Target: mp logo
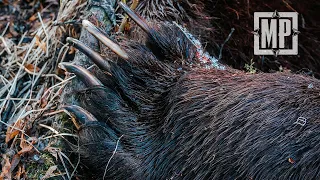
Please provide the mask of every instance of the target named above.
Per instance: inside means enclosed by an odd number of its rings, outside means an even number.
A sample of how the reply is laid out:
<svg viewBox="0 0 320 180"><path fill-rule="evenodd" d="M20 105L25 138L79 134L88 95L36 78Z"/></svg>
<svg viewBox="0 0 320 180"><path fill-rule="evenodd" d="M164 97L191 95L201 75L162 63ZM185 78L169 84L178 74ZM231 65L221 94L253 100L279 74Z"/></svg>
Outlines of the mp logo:
<svg viewBox="0 0 320 180"><path fill-rule="evenodd" d="M274 11L276 12L254 12L254 32L253 30L254 37L254 55L272 55L276 56L281 55L298 55L298 34L300 33L298 30L298 13L294 12L280 12Z"/></svg>

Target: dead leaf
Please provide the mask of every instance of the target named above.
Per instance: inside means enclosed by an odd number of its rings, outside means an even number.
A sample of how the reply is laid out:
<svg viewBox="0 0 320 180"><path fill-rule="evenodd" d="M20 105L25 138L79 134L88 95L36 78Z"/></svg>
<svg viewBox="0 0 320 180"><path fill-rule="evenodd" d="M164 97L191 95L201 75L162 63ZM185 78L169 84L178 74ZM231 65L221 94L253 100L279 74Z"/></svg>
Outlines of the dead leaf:
<svg viewBox="0 0 320 180"><path fill-rule="evenodd" d="M10 127L7 129L6 136L6 141L5 139L6 143L7 143L20 133L20 131L16 129L23 129L24 125L24 123L20 118L14 125L14 127Z"/></svg>
<svg viewBox="0 0 320 180"><path fill-rule="evenodd" d="M16 136L20 133L20 131L12 129L14 130L12 131L10 131L8 127L8 130L6 136L6 143L7 143Z"/></svg>
<svg viewBox="0 0 320 180"><path fill-rule="evenodd" d="M19 33L15 31L14 26L15 28L13 21L9 27L9 32L13 35L11 36L16 37L20 34Z"/></svg>
<svg viewBox="0 0 320 180"><path fill-rule="evenodd" d="M9 4L9 1L8 0L4 0L2 1L5 6Z"/></svg>
<svg viewBox="0 0 320 180"><path fill-rule="evenodd" d="M58 170L57 169L57 165L53 165L55 166L51 166L47 171L45 174L41 179L42 180L48 179L49 178L53 176L55 176L54 171Z"/></svg>
<svg viewBox="0 0 320 180"><path fill-rule="evenodd" d="M17 153L20 155L22 155L26 153L31 151L33 148L33 146L32 145L27 143L25 139L24 134L21 135L20 148L22 149Z"/></svg>
<svg viewBox="0 0 320 180"><path fill-rule="evenodd" d="M17 154L13 156L11 163L11 167L10 172L12 173L15 168L16 168L20 161L20 155Z"/></svg>
<svg viewBox="0 0 320 180"><path fill-rule="evenodd" d="M24 154L31 151L33 148L33 146L29 145L24 147L17 153L20 155Z"/></svg>
<svg viewBox="0 0 320 180"><path fill-rule="evenodd" d="M3 158L5 162L4 166L2 167L2 171L0 175L0 180L5 179L11 179L11 171L10 173L11 166L10 161L8 157L4 155Z"/></svg>
<svg viewBox="0 0 320 180"><path fill-rule="evenodd" d="M36 46L41 48L45 53L46 51L46 43L41 41L40 37L36 35L35 37L36 39L36 43L35 41Z"/></svg>
<svg viewBox="0 0 320 180"><path fill-rule="evenodd" d="M43 95L40 100L40 104L41 108L45 108L47 106L48 102L48 95L50 94L47 93ZM45 88L44 91L45 92L49 89L47 88Z"/></svg>
<svg viewBox="0 0 320 180"><path fill-rule="evenodd" d="M18 169L15 176L14 175L14 179L20 180L22 175L25 173L24 167L21 165L18 167Z"/></svg>
<svg viewBox="0 0 320 180"><path fill-rule="evenodd" d="M41 103L40 101L41 105L41 108L45 108L46 107L48 103L48 99L46 98L41 98Z"/></svg>
<svg viewBox="0 0 320 180"><path fill-rule="evenodd" d="M31 72L39 72L40 70L41 69L37 67L32 64L27 64L26 63L25 68Z"/></svg>
<svg viewBox="0 0 320 180"><path fill-rule="evenodd" d="M32 15L29 19L29 21L33 22L34 21L38 18L37 17L35 13L34 15Z"/></svg>

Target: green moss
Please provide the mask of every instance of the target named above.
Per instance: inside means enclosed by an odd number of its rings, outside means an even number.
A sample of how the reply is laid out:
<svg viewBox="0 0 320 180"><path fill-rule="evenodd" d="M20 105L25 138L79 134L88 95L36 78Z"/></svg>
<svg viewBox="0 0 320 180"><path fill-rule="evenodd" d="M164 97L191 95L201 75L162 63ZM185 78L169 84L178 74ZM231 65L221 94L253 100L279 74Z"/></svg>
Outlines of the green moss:
<svg viewBox="0 0 320 180"><path fill-rule="evenodd" d="M47 152L44 152L39 155L39 160L31 160L30 162L26 163L26 172L28 179L41 179L45 174L50 167L55 165L55 159L51 154Z"/></svg>
<svg viewBox="0 0 320 180"><path fill-rule="evenodd" d="M57 161L55 157L49 152L44 150L40 152L40 154L33 155L33 156L28 158L27 162L25 162L26 168L27 179L37 180L42 178L46 173L50 167L57 165L59 169L54 172L55 173L59 173L60 170L63 175L64 169L64 168L59 160ZM74 130L74 126L68 115L67 115L63 113L61 116L55 118L55 124L51 127L61 133L69 133L71 134L75 132ZM59 137L56 139L51 139L46 142L44 142L45 146L50 142L52 143L52 140L54 140L54 145L53 145L55 148L64 149L66 141ZM60 176L57 176L49 178L51 180L64 179ZM67 151L63 153L67 154Z"/></svg>

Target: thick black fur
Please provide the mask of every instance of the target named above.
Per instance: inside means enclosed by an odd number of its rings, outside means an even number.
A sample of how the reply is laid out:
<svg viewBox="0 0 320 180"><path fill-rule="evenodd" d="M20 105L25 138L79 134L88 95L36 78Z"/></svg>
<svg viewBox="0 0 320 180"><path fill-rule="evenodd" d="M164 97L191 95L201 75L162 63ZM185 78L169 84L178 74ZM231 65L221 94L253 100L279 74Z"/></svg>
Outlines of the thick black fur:
<svg viewBox="0 0 320 180"><path fill-rule="evenodd" d="M130 58L126 60L119 58L112 58L110 75L97 69L92 72L104 83L103 87L89 88L78 94L77 98L81 106L93 114L100 121L88 123L79 130L81 160L90 170L92 177L98 179L131 179L284 179L320 179L320 82L316 79L302 76L283 73L250 75L228 68L224 70L204 68L199 61L196 50L193 44L176 25L165 23L154 29L149 37L148 46L129 41L122 42L122 48L126 50ZM296 123L299 117L306 120L306 124Z"/></svg>
<svg viewBox="0 0 320 180"><path fill-rule="evenodd" d="M254 0L154 0L141 0L137 9L138 14L150 21L176 21L186 26L195 36L199 37L206 48L210 53L214 53L217 57L221 54L221 61L234 68L245 70L245 65L254 62L253 66L263 72L271 72L280 71L284 68L290 70L294 73L303 73L320 78L320 48L320 35L319 31L320 25L320 18L318 18L320 7L320 1L316 0L307 0L303 1L299 0L274 0L270 1ZM299 35L299 48L298 46L299 55L295 56L254 56L253 37L252 31L254 30L254 12L273 12L276 10L279 12L295 12L299 13L298 22L298 28L301 33ZM232 27L235 30L221 51L222 46L231 32ZM141 37L140 33L133 33L133 37L137 35Z"/></svg>

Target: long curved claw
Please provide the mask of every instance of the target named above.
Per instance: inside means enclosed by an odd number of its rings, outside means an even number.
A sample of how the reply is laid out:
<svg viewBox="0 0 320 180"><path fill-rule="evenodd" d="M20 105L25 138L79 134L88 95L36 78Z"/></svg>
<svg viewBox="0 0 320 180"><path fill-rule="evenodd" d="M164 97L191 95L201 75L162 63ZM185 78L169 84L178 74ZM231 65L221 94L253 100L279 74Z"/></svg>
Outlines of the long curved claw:
<svg viewBox="0 0 320 180"><path fill-rule="evenodd" d="M88 87L99 86L103 86L103 84L93 75L86 69L85 68L69 63L63 62L59 64L59 66L60 68L72 73L73 73Z"/></svg>
<svg viewBox="0 0 320 180"><path fill-rule="evenodd" d="M110 65L108 61L101 57L101 55L85 45L84 43L76 39L69 37L67 37L67 42L71 44L76 48L89 57L100 69L110 72Z"/></svg>
<svg viewBox="0 0 320 180"><path fill-rule="evenodd" d="M125 4L122 2L120 2L118 3L121 8L126 12L128 16L134 20L145 32L150 33L151 29L145 22L143 19L142 19L134 12Z"/></svg>
<svg viewBox="0 0 320 180"><path fill-rule="evenodd" d="M62 108L66 114L67 113L70 116L74 124L78 131L80 129L82 125L86 124L88 122L97 121L97 120L91 113L80 107L75 105L72 105L68 106L63 106Z"/></svg>
<svg viewBox="0 0 320 180"><path fill-rule="evenodd" d="M123 50L120 47L120 46L115 43L107 37L95 26L90 22L87 20L83 20L82 23L83 27L88 30L88 31L105 45L108 47L114 52L122 58L124 59L128 59L129 58L127 53Z"/></svg>

